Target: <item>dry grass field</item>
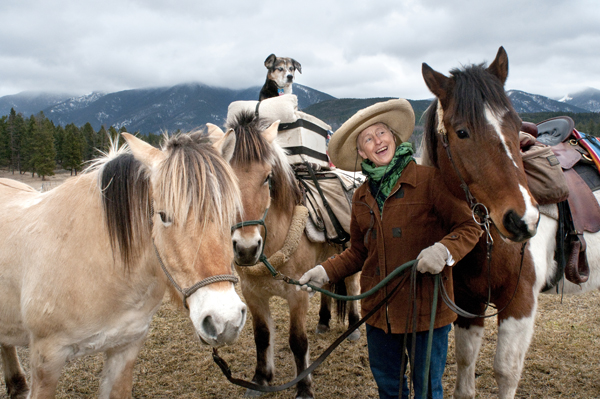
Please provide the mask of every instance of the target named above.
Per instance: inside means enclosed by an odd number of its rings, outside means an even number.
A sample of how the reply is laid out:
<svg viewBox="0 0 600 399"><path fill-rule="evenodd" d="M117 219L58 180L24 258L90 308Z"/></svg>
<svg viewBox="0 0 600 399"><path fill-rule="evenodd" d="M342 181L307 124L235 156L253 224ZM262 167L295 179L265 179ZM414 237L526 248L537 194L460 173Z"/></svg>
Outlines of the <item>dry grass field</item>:
<svg viewBox="0 0 600 399"><path fill-rule="evenodd" d="M541 296L533 341L528 353L520 385L517 394L517 398L600 398L600 314L600 292L578 296L569 296L562 299L558 296ZM178 306L166 300L154 317L148 337L135 367L133 398L237 398L243 396L244 390L229 383L212 360L210 348L200 344L189 322ZM356 342L345 342L313 373L316 398L377 398L377 391L370 373L363 325L361 339ZM65 368L58 387L57 398L96 398L103 360L101 354L71 361ZM277 371L274 384L281 384L293 378L292 355L287 345L287 306L283 300L275 297L272 301L273 314L277 331L275 357ZM496 398L498 392L492 370L496 336L495 319L486 320L486 335L477 368L477 398ZM233 346L220 349L221 356L226 359L237 378L250 379L253 373L255 353L250 319L240 338ZM311 298L309 321L309 341L313 360L343 331L343 326L335 323L329 333L320 336L314 333L318 316L318 296ZM445 382L447 397L451 397L456 371L452 334ZM282 392L264 395L263 398L293 398L293 388ZM19 352L24 366L28 370L27 351L26 347ZM0 385L0 399L7 399L3 381ZM35 186L42 182L30 181L24 176L25 181Z"/></svg>

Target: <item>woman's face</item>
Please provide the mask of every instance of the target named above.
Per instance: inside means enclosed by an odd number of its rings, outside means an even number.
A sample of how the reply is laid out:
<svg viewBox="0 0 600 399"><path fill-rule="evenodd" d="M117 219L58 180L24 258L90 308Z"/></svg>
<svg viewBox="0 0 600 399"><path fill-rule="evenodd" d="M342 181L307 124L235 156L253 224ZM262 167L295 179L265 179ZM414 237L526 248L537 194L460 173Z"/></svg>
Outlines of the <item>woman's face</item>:
<svg viewBox="0 0 600 399"><path fill-rule="evenodd" d="M359 155L363 158L368 159L377 166L385 166L389 164L393 158L395 153L396 147L394 136L387 126L382 123L376 123L363 130L359 135L357 141L357 147Z"/></svg>

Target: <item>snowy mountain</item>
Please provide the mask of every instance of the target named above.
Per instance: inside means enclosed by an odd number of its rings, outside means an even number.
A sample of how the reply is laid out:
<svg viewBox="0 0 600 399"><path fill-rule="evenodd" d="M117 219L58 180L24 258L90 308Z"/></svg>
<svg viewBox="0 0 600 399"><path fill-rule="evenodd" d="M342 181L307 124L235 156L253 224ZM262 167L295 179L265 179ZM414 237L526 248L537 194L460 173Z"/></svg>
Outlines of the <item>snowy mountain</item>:
<svg viewBox="0 0 600 399"><path fill-rule="evenodd" d="M577 92L573 94L568 94L562 98L557 101L561 102L571 105L586 109L592 112L600 112L600 90L592 88L587 88L587 89Z"/></svg>
<svg viewBox="0 0 600 399"><path fill-rule="evenodd" d="M589 110L573 105L564 102L560 102L541 95L532 94L517 90L509 90L507 93L513 106L518 113L552 112L568 112L581 113L590 112Z"/></svg>
<svg viewBox="0 0 600 399"><path fill-rule="evenodd" d="M257 100L261 87L257 86L239 90L235 90L210 86L199 83L187 83L169 87L147 88L108 93L96 92L82 96L26 92L8 96L0 97L0 116L9 114L12 108L28 117L41 111L56 124L65 125L72 123L80 127L89 121L97 131L102 126L126 127L128 131L145 133L167 131L172 132L178 130L187 131L204 126L207 122L222 125L226 118L227 107L231 102L239 100ZM577 113L600 112L600 90L590 88L583 91L565 96L559 101L543 96L510 89L508 95L518 113L549 112L572 112ZM304 109L334 126L341 124L346 119L368 99L339 99L306 86L294 84L294 94L298 96L299 109ZM416 112L427 107L430 100L411 101Z"/></svg>

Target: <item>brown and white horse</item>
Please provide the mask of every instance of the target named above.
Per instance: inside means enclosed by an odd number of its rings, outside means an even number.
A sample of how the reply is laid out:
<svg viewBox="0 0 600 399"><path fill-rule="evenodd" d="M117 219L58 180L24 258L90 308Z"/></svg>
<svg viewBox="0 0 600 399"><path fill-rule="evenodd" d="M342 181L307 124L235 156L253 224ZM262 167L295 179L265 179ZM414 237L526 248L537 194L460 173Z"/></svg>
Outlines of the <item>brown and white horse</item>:
<svg viewBox="0 0 600 399"><path fill-rule="evenodd" d="M123 133L130 149L113 151L89 172L71 179L51 191L41 194L24 184L7 179L0 179L0 334L5 382L10 398L53 398L63 365L70 359L103 351L106 357L98 397L103 398L131 398L133 366L148 330L151 319L160 305L167 287L171 288L175 298L183 298L191 320L201 341L215 347L231 343L236 340L246 320L246 307L233 288L231 234L230 227L241 207L240 194L235 175L215 149L187 134L167 139L161 151L130 135ZM16 353L15 346L30 347L30 393Z"/></svg>
<svg viewBox="0 0 600 399"><path fill-rule="evenodd" d="M257 352L257 363L253 382L267 386L272 380L274 373L274 330L269 308L269 299L275 295L287 301L290 311L289 343L295 359L296 372L300 373L309 366L309 349L306 328L306 319L309 303L308 293L273 277L262 263L257 264L262 251L281 274L297 279L306 271L341 250L341 246L324 243L313 243L307 239L301 219L306 222L306 211L300 206L302 197L292 169L282 148L277 143L278 121L267 127L261 126L252 113L241 113L226 133L216 126L208 124L208 132L211 137L222 142L223 154L229 161L240 182L244 213L240 221L260 220L264 218L266 233L261 225L245 226L235 230L233 237L236 267L240 275L242 292L252 315L255 341ZM312 379L310 375L297 384L296 398L313 398ZM358 293L360 288L357 276L350 279L348 293ZM358 305L354 301L349 316L350 324L358 320ZM286 250L295 235L295 250ZM245 396L259 396L259 392L248 390ZM322 321L319 328L326 328Z"/></svg>
<svg viewBox="0 0 600 399"><path fill-rule="evenodd" d="M458 306L473 314L484 314L488 300L501 310L498 316L498 337L494 369L500 398L514 398L521 374L525 355L531 341L537 304L537 295L547 279L547 258L543 263L532 260L536 249L533 240L527 245L521 268L521 244L536 234L539 216L537 204L529 192L521 159L518 135L521 127L521 122L503 88L508 74L508 57L501 46L494 61L486 68L484 64L452 70L449 78L423 64L423 76L428 87L436 97L427 114L424 141L424 163L440 168L450 190L458 197L467 198L460 184L465 183L476 201L487 208L493 226L473 251L453 268L455 299ZM457 378L454 398L475 398L475 366L483 336L483 319L458 316L455 329L457 369ZM493 240L490 268L486 253L488 240Z"/></svg>

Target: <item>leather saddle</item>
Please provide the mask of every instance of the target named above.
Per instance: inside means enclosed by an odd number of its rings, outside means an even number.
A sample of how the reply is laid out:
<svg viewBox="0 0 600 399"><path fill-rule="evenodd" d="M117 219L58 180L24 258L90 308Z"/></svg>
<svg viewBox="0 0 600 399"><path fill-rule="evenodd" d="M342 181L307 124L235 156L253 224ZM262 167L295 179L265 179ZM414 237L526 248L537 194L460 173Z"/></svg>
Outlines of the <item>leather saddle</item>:
<svg viewBox="0 0 600 399"><path fill-rule="evenodd" d="M559 231L562 237L557 234L557 252L562 246L569 253L564 256L555 255L556 260L565 259L564 272L567 279L577 285L586 282L589 277L589 267L585 253L586 243L583 235L584 231L594 233L600 231L600 208L591 188L592 184L600 185L592 182L600 179L597 169L593 169L589 164L594 164L587 152L573 136L574 126L573 120L565 115L544 121L536 125L538 141L550 146L560 163L569 187L569 196L565 204L559 204L559 223L564 225ZM534 128L530 125L523 127L531 132ZM587 171L587 179L583 173Z"/></svg>

